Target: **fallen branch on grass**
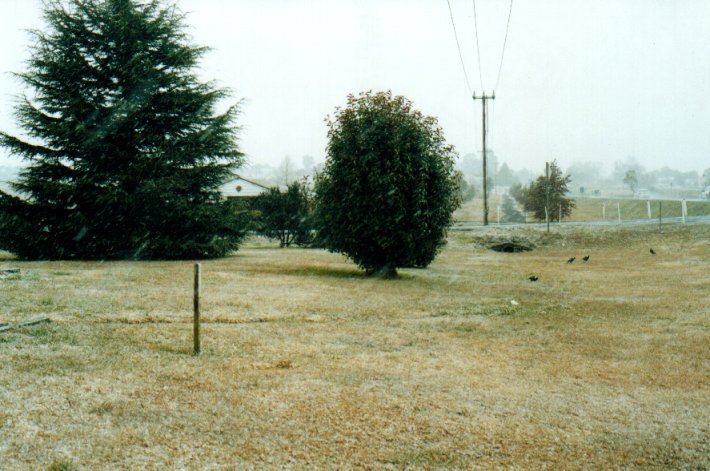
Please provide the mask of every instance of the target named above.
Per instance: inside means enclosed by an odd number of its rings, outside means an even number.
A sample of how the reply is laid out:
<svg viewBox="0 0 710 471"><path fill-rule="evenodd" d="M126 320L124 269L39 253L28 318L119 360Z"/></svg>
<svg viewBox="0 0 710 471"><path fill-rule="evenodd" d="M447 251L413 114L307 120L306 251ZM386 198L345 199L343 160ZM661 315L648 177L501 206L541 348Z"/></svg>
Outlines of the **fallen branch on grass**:
<svg viewBox="0 0 710 471"><path fill-rule="evenodd" d="M4 324L0 324L0 332L11 330L15 328L33 325L38 324L44 322L51 322L48 316L40 316L33 318L27 320L14 323Z"/></svg>

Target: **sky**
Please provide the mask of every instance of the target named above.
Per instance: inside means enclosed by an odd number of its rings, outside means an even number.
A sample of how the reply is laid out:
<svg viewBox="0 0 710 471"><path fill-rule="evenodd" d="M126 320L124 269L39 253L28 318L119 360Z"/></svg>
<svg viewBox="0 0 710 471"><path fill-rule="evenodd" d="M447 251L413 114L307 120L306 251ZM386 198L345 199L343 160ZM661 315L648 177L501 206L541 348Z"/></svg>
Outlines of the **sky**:
<svg viewBox="0 0 710 471"><path fill-rule="evenodd" d="M678 170L703 172L710 164L710 0L517 0L513 3L502 66L501 60L510 0L476 0L461 0L450 0L451 13L446 0L177 0L178 7L188 14L187 21L194 43L213 48L201 61L200 77L232 90L234 102L242 100L240 144L250 164L278 165L288 155L297 165L305 154L323 162L327 141L325 119L346 102L347 94L371 90L387 90L408 97L422 113L437 117L447 139L461 156L482 150L481 102L471 99L472 92L496 95L489 105L488 148L511 167L543 171L545 162L555 159L565 168L573 162L593 161L609 171L616 162L634 158L649 170L669 166ZM13 116L13 105L24 88L10 73L22 71L29 56L30 37L26 30L43 27L40 0L0 0L3 15L0 19L0 130L22 135ZM21 161L0 149L0 165L21 165ZM462 61L459 56L451 15L460 41ZM476 31L481 59L476 52Z"/></svg>

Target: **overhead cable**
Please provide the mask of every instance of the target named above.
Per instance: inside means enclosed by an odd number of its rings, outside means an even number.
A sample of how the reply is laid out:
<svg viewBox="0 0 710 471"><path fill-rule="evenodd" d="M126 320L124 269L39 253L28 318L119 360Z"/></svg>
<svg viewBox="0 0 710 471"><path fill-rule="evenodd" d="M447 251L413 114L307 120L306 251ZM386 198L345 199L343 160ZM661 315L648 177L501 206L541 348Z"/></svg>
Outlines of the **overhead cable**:
<svg viewBox="0 0 710 471"><path fill-rule="evenodd" d="M477 23L477 18L476 5L475 0L472 0L473 4L474 22L475 33L476 43L477 56L479 69L479 76L481 88L481 92L483 93L485 92L483 84L482 75L481 58L480 51L478 30Z"/></svg>
<svg viewBox="0 0 710 471"><path fill-rule="evenodd" d="M456 28L453 14L450 2L450 0L447 0L448 7L454 34L455 35L456 43L461 64L466 83L469 93L472 93L472 89L470 83L466 70L460 45Z"/></svg>
<svg viewBox="0 0 710 471"><path fill-rule="evenodd" d="M494 86L494 91L497 89L500 81L501 73L506 46L512 12L513 4L514 0L510 0L509 12L508 17L505 36L502 50L501 57L498 74L495 87Z"/></svg>

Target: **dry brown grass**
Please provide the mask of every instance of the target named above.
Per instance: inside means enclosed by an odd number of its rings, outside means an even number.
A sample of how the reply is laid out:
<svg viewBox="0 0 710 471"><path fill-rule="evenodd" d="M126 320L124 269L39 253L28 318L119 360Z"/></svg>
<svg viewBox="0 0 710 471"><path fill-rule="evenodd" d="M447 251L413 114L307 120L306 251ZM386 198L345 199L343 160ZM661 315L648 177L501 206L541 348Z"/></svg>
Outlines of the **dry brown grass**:
<svg viewBox="0 0 710 471"><path fill-rule="evenodd" d="M317 250L276 249L253 245L230 258L204 262L204 354L191 356L191 264L186 262L37 263L1 262L22 268L22 276L0 280L0 321L19 320L45 312L55 322L0 334L0 469L26 469L76 467L89 469L388 468L554 467L559 468L707 468L710 464L710 369L708 307L710 303L710 226L672 227L660 234L648 228L563 229L549 237L529 229L481 231L455 234L441 255L428 270L403 270L399 280L369 280L342 257ZM538 249L524 254L499 254L484 248L488 239L511 234L536 241ZM533 272L541 277L537 284L526 281ZM586 253L592 255L588 264L578 263Z"/></svg>

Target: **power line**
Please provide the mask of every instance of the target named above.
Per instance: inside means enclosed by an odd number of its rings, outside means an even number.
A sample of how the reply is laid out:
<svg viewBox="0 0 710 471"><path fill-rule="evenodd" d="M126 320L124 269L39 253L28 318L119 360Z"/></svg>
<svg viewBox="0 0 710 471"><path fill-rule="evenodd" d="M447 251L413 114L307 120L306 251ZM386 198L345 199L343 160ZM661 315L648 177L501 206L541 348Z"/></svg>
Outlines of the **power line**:
<svg viewBox="0 0 710 471"><path fill-rule="evenodd" d="M472 87L471 89L470 82L466 70L462 54L457 32L454 20L454 18L450 2L450 0L447 0L452 25L456 41L456 43L460 60L465 79L469 92L470 94L472 91Z"/></svg>
<svg viewBox="0 0 710 471"><path fill-rule="evenodd" d="M484 91L483 82L482 78L482 74L481 59L479 42L477 22L476 5L475 0L472 0L473 2L474 23L477 55L479 70L479 76L482 94Z"/></svg>
<svg viewBox="0 0 710 471"><path fill-rule="evenodd" d="M494 89L495 90L497 89L499 84L505 51L506 47L509 28L513 5L513 0L510 0L509 12L508 17L505 36L502 51L497 80Z"/></svg>

